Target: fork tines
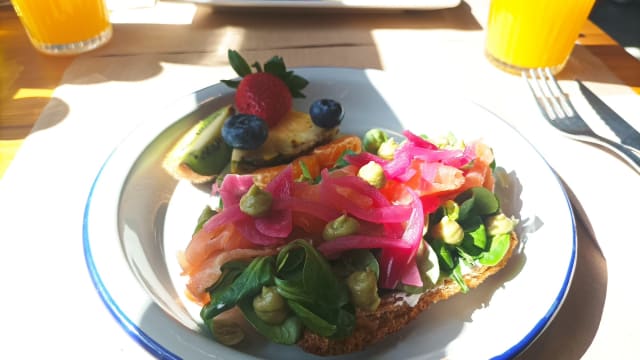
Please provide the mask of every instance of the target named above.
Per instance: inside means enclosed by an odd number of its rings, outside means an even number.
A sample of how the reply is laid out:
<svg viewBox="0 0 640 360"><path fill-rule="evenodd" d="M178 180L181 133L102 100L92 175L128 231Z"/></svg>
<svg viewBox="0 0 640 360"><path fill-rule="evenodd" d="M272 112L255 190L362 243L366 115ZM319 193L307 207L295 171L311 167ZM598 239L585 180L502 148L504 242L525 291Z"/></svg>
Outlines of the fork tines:
<svg viewBox="0 0 640 360"><path fill-rule="evenodd" d="M577 113L569 101L568 102L567 95L561 89L555 77L551 72L549 68L536 68L522 71L522 76L527 82L531 90L535 96L539 106L544 114L551 120L572 116Z"/></svg>

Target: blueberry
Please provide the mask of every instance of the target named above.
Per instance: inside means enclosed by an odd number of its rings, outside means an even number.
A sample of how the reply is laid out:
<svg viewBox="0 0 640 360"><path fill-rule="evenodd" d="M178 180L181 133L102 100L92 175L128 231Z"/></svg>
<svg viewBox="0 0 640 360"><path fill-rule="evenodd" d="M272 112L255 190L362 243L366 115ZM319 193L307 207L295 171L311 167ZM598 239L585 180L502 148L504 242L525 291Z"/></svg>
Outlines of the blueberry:
<svg viewBox="0 0 640 360"><path fill-rule="evenodd" d="M340 103L331 99L321 99L315 101L310 107L309 113L314 124L323 128L332 128L338 126L342 122L344 115L343 109Z"/></svg>
<svg viewBox="0 0 640 360"><path fill-rule="evenodd" d="M222 137L227 144L233 148L245 150L254 150L261 146L267 138L268 134L268 128L264 120L257 116L246 114L235 114L226 120L222 129Z"/></svg>

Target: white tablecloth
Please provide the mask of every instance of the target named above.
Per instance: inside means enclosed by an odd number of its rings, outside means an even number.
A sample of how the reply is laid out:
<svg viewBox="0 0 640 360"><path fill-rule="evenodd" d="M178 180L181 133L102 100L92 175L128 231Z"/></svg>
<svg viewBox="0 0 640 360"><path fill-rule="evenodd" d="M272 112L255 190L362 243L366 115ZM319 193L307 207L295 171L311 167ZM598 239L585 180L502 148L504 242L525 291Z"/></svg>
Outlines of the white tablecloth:
<svg viewBox="0 0 640 360"><path fill-rule="evenodd" d="M4 246L0 254L0 277L3 290L0 323L5 335L0 357L35 358L53 357L78 358L143 358L149 355L119 327L101 302L89 278L84 260L82 242L82 216L89 189L102 162L123 137L145 118L144 109L164 106L169 101L233 75L222 53L144 54L118 57L105 52L78 58L67 71L62 82L0 183L0 239ZM566 184L582 217L588 224L606 259L606 298L592 344L587 343L584 358L597 359L608 358L612 350L630 356L640 354L635 342L640 338L640 313L635 305L635 254L640 253L640 244L636 230L637 206L640 201L640 177L622 161L601 148L565 139L545 124L521 79L494 69L482 57L482 32L461 30L422 30L384 29L371 34L376 44L380 67L410 81L421 81L429 87L453 90L461 97L477 102L513 124L536 146ZM597 92L624 117L640 129L640 100L629 88L615 83L615 77L611 74L609 83L592 84ZM288 48L280 53L297 65L319 65L370 66L371 61L363 58L335 57L325 49L304 53ZM409 44L429 40L429 47L412 49L412 56L395 51L399 37ZM576 100L579 111L588 113L587 107L580 101L573 83L563 83ZM265 49L253 53L259 58L266 58L274 53ZM585 70L572 67L569 71L589 79ZM594 296L604 296L600 285Z"/></svg>

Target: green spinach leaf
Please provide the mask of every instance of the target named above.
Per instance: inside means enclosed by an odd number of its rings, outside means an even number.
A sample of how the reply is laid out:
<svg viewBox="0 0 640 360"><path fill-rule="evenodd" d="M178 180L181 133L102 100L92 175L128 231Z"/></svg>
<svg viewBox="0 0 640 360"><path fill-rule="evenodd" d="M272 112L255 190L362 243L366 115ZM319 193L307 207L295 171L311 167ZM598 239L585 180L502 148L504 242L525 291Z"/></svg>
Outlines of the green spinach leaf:
<svg viewBox="0 0 640 360"><path fill-rule="evenodd" d="M478 261L483 265L488 266L492 266L496 265L503 259L507 252L510 246L511 233L507 233L494 236L490 240L490 247L488 251L482 254Z"/></svg>
<svg viewBox="0 0 640 360"><path fill-rule="evenodd" d="M209 205L206 205L199 216L197 224L193 232L193 234L197 233L210 218L217 214L217 211L213 210Z"/></svg>
<svg viewBox="0 0 640 360"><path fill-rule="evenodd" d="M276 257L277 269L292 268L282 262L291 261L292 257L286 255L292 251L304 250L304 261L301 265L302 277L293 283L289 280L290 289L295 286L299 286L300 293L307 297L313 298L315 302L323 304L337 304L342 305L348 303L348 295L347 290L343 288L333 273L329 264L325 258L310 244L306 241L298 239L285 246ZM282 272L278 272L279 277ZM300 271L299 265L297 271Z"/></svg>
<svg viewBox="0 0 640 360"><path fill-rule="evenodd" d="M341 278L345 278L356 271L363 271L368 269L374 272L377 278L379 278L380 269L379 268L379 264L376 258L370 250L366 249L357 249L344 252L340 257L331 263L332 269L337 276Z"/></svg>
<svg viewBox="0 0 640 360"><path fill-rule="evenodd" d="M439 239L434 239L430 244L434 250L438 257L439 266L441 270L441 272L449 276L453 270L457 265L458 259L454 251L451 251L450 246L443 241Z"/></svg>
<svg viewBox="0 0 640 360"><path fill-rule="evenodd" d="M353 330L355 329L356 323L355 308L351 304L347 304L334 313L335 315L333 322L337 325L336 332L329 338L338 339L344 338L352 334Z"/></svg>
<svg viewBox="0 0 640 360"><path fill-rule="evenodd" d="M278 276L282 278L287 278L291 276L294 276L299 273L298 269L299 269L303 266L305 259L305 251L301 248L296 249L292 249L282 254L282 256L278 258L277 263L278 266L277 269Z"/></svg>
<svg viewBox="0 0 640 360"><path fill-rule="evenodd" d="M488 215L497 212L500 208L499 202L496 196L489 190L483 187L474 187L465 191L461 194L457 196L455 200L460 206L459 218L462 223L470 216L483 215Z"/></svg>
<svg viewBox="0 0 640 360"><path fill-rule="evenodd" d="M473 262L473 260L479 258L484 252L487 245L487 239L485 227L481 217L477 216L474 216L467 219L463 225L464 235L462 242L457 247L458 253L469 262Z"/></svg>
<svg viewBox="0 0 640 360"><path fill-rule="evenodd" d="M328 321L319 316L301 304L295 301L289 300L287 303L292 311L298 316L304 325L312 331L322 336L327 337L332 335L337 331L337 326L328 322Z"/></svg>
<svg viewBox="0 0 640 360"><path fill-rule="evenodd" d="M283 247L276 258L276 266L279 270L276 275L275 282L278 293L286 299L291 309L300 317L304 324L312 330L327 336L338 333L343 333L346 328L352 327L355 320L354 316L352 323L346 324L344 319L349 316L340 315L343 307L349 303L349 294L346 285L338 280L327 260L310 244L303 240L296 240Z"/></svg>
<svg viewBox="0 0 640 360"><path fill-rule="evenodd" d="M252 298L243 298L238 304L238 306L247 320L257 331L270 340L278 344L293 345L300 339L303 329L303 324L297 316L289 316L282 324L276 325L269 324L260 319L255 312L252 303Z"/></svg>
<svg viewBox="0 0 640 360"><path fill-rule="evenodd" d="M460 286L461 290L462 293L466 293L470 290L468 286L464 280L461 270L461 265L459 262L456 267L452 270L451 276L456 283Z"/></svg>
<svg viewBox="0 0 640 360"><path fill-rule="evenodd" d="M303 289L305 289L304 283L301 280L301 272L299 275L300 279L293 279L285 280L278 278L275 279L275 283L277 288L278 293L286 299L287 299L303 303L311 303L315 301L313 294L305 293Z"/></svg>
<svg viewBox="0 0 640 360"><path fill-rule="evenodd" d="M233 280L224 287L214 285L213 291L210 291L210 302L201 309L200 316L205 322L212 319L221 313L235 306L241 300L245 298L252 298L259 293L263 286L273 284L275 271L274 268L273 257L257 257Z"/></svg>
<svg viewBox="0 0 640 360"><path fill-rule="evenodd" d="M221 268L221 275L217 282L205 290L210 293L215 292L221 289L223 289L231 285L235 280L244 270L250 263L246 261L236 260L238 261L231 261L224 264Z"/></svg>

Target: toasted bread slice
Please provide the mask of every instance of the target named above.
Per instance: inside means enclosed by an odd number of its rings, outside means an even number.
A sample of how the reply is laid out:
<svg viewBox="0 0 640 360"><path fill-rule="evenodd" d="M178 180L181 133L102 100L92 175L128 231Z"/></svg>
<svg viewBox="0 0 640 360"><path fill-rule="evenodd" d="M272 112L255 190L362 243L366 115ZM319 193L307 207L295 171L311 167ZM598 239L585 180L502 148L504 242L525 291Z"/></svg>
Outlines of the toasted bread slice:
<svg viewBox="0 0 640 360"><path fill-rule="evenodd" d="M306 329L298 344L304 351L318 355L327 356L346 354L362 350L367 346L377 342L389 335L400 330L432 304L446 299L460 292L460 288L455 281L447 279L444 283L422 294L419 300L415 306L411 306L404 301L402 294L391 293L382 297L380 306L374 312L366 312L358 309L356 313L356 327L354 331L349 337L342 339L331 339L320 336ZM495 266L478 268L475 272L465 275L464 278L469 288L475 288L489 277L505 267L518 243L517 235L512 231L510 247L503 259Z"/></svg>
<svg viewBox="0 0 640 360"><path fill-rule="evenodd" d="M231 156L231 172L236 173L249 173L259 168L288 163L318 146L329 142L335 138L339 131L339 127L327 129L316 126L311 119L308 113L292 110L275 126L269 129L268 139L257 149L249 150L233 149Z"/></svg>

